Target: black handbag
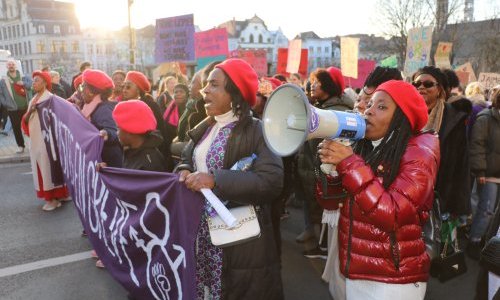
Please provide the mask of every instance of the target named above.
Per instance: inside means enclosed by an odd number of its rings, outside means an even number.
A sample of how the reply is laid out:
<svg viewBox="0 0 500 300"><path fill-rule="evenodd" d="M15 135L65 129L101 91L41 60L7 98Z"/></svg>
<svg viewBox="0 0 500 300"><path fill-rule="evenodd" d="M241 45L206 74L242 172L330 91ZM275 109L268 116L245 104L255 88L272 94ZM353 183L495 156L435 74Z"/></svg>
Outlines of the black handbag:
<svg viewBox="0 0 500 300"><path fill-rule="evenodd" d="M454 243L452 240L451 229L445 238L442 237L445 241L441 251L440 255L436 257L431 260L430 275L437 278L440 282L444 282L467 272L467 268L465 260L465 255L463 251L459 249L458 245L458 241L455 237ZM449 221L445 221L440 225L445 226L451 226Z"/></svg>
<svg viewBox="0 0 500 300"><path fill-rule="evenodd" d="M494 273L499 276L500 276L500 236L493 236L486 244L481 252L480 259L480 264L490 272Z"/></svg>

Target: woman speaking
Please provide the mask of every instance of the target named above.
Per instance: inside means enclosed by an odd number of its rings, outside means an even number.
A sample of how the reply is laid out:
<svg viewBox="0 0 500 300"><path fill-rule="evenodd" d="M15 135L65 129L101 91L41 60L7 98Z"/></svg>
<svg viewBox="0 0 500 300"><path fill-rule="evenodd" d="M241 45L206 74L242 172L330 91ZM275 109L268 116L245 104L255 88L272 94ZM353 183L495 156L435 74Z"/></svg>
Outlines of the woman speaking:
<svg viewBox="0 0 500 300"><path fill-rule="evenodd" d="M338 238L339 245L340 273L334 280L340 285L345 285L345 295L334 299L424 299L430 266L430 259L426 252L424 241L422 237L422 227L428 218L428 211L432 208L434 187L440 158L438 137L434 133L421 131L428 121L427 109L424 99L413 86L406 82L391 80L378 86L365 112L367 124L365 137L352 148L327 139L321 143L318 151L322 162L336 165L343 187L349 194L341 210Z"/></svg>

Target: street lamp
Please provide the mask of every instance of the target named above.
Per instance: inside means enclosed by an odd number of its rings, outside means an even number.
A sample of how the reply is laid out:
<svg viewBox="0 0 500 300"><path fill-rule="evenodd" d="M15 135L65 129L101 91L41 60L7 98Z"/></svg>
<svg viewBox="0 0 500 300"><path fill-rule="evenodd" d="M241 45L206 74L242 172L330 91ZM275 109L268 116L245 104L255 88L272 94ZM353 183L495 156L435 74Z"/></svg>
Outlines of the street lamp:
<svg viewBox="0 0 500 300"><path fill-rule="evenodd" d="M135 0L128 0L128 17L129 37L129 53L130 65L130 69L135 69L135 44L134 33L131 24L131 7L134 1Z"/></svg>

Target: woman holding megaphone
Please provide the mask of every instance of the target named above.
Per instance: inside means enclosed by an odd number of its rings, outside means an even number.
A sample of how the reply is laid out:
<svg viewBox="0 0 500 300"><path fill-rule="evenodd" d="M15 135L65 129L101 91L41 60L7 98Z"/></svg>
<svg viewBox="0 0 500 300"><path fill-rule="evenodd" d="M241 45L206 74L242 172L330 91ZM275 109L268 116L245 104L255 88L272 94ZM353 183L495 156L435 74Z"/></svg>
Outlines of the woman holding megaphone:
<svg viewBox="0 0 500 300"><path fill-rule="evenodd" d="M427 109L424 99L411 84L401 81L391 80L380 85L375 91L365 112L367 124L365 138L356 143L353 148L331 140L324 140L319 146L318 152L322 162L335 165L343 186L348 195L341 209L338 235L340 267L341 274L335 280L340 285L345 285L344 299L424 299L430 266L430 259L426 252L424 241L422 237L422 227L428 218L428 212L432 207L434 186L440 158L438 137L431 132L421 132L428 120Z"/></svg>

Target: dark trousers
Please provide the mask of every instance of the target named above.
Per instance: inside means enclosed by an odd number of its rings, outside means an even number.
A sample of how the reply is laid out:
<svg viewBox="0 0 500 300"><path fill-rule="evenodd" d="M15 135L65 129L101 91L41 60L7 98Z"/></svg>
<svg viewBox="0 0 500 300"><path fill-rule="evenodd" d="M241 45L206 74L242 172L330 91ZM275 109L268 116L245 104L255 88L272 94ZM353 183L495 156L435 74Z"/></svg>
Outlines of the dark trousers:
<svg viewBox="0 0 500 300"><path fill-rule="evenodd" d="M7 122L8 115L8 111L4 106L0 106L0 129L3 130L5 129L5 126Z"/></svg>
<svg viewBox="0 0 500 300"><path fill-rule="evenodd" d="M25 146L24 140L21 128L21 122L22 116L26 113L26 109L22 109L24 110L9 111L9 116L11 121L14 134L17 145L24 148Z"/></svg>

